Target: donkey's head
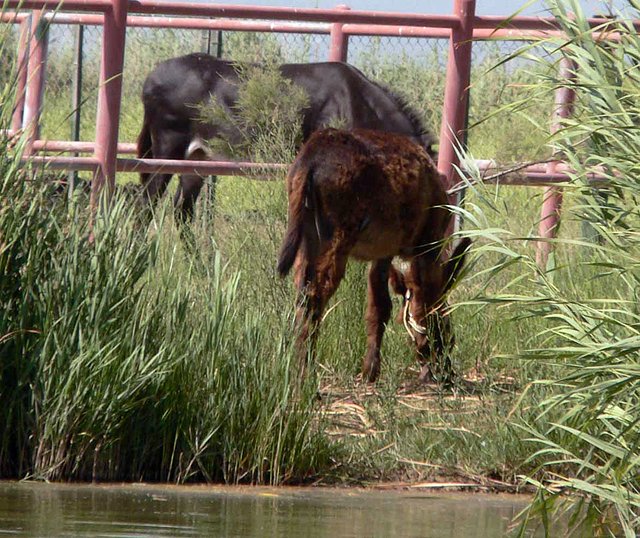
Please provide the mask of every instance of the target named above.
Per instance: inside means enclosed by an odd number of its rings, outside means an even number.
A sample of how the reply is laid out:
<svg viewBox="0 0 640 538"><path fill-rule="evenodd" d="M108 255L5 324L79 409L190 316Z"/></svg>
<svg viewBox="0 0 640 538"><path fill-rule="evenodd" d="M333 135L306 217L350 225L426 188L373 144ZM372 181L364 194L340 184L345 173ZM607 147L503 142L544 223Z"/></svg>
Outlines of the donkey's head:
<svg viewBox="0 0 640 538"><path fill-rule="evenodd" d="M424 261L419 258L413 259L408 270L403 272L394 269L390 274L389 280L393 290L403 296L403 306L399 314L399 321L403 324L416 346L418 355L422 362L429 361L434 355L439 355L453 344L453 334L447 310L446 297L459 275L471 243L470 238L463 238L444 261L435 268L432 265L428 271L422 266Z"/></svg>

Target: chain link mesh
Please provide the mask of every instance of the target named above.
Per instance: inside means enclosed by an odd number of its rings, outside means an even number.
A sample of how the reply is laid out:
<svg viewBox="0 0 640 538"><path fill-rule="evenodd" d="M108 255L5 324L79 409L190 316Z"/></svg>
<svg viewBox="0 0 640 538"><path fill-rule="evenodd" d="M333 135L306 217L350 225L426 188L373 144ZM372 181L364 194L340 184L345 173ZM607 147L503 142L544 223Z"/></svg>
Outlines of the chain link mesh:
<svg viewBox="0 0 640 538"><path fill-rule="evenodd" d="M308 34L140 28L128 27L127 32L120 131L120 142L134 142L141 126L142 106L140 95L144 79L159 61L197 51L219 54L224 58L242 61L316 62L328 59L330 39L328 34ZM547 133L551 107L535 112L539 129L531 129L531 122L509 120L506 126L504 116L487 119L495 112L523 98L523 90L532 77L531 65L520 58L505 61L522 45L522 41L478 41L473 44L473 64L469 119L471 127L468 143L475 156L503 161L533 158L541 151L542 141ZM440 130L449 43L448 39L376 36L351 36L348 45L348 61L374 80L381 82L406 99L419 113L428 127L438 135ZM71 139L71 126L75 49L79 34L79 26L52 24L50 30L41 136L51 139ZM98 26L86 26L83 30L80 140L90 141L94 138L102 28ZM4 31L13 25L0 25Z"/></svg>
<svg viewBox="0 0 640 538"><path fill-rule="evenodd" d="M17 52L16 48L5 45L11 43L17 43L19 33L17 24L0 24L0 76L3 76L2 80L9 76L14 66L14 64L17 58Z"/></svg>
<svg viewBox="0 0 640 538"><path fill-rule="evenodd" d="M349 41L349 62L359 68L372 79L382 83L404 98L419 114L428 128L435 133L439 133L442 114L448 47L448 39L435 39L377 36L352 36Z"/></svg>
<svg viewBox="0 0 640 538"><path fill-rule="evenodd" d="M542 73L542 64L535 61L534 57L541 57L546 52L540 47L532 47L531 43L521 40L489 40L474 42L472 51L471 90L470 88L468 147L475 158L490 159L503 163L540 159L545 154L553 103L551 98L543 103L536 99L532 86ZM527 54L522 54L522 49L527 49Z"/></svg>

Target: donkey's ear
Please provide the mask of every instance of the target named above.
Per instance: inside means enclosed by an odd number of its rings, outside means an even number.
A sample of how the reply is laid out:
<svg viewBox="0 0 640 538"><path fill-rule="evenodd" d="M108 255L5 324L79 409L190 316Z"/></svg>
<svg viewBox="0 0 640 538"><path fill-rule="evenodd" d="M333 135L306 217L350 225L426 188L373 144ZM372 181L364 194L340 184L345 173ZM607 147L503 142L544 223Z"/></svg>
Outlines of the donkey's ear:
<svg viewBox="0 0 640 538"><path fill-rule="evenodd" d="M445 273L446 283L443 291L443 295L448 292L458 277L461 270L464 265L466 256L471 246L472 242L470 238L464 237L459 242L454 249L446 263Z"/></svg>
<svg viewBox="0 0 640 538"><path fill-rule="evenodd" d="M402 272L392 265L390 266L388 279L390 286L395 293L404 297L406 295L407 289L405 278Z"/></svg>

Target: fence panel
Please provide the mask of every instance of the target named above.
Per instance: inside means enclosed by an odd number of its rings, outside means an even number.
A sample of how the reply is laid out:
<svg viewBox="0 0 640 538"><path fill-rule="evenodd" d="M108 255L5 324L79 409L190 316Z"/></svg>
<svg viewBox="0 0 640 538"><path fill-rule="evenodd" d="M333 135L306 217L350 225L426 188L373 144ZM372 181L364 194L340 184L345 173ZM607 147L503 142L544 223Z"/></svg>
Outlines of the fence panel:
<svg viewBox="0 0 640 538"><path fill-rule="evenodd" d="M351 35L349 39L348 61L373 79L386 85L405 99L419 114L427 127L438 134L441 121L448 49L448 38L437 38ZM127 42L123 83L123 102L120 127L120 142L134 143L141 125L142 109L140 97L143 80L159 61L196 51L218 52L218 32L214 30L129 27L127 31ZM474 42L470 120L471 125L500 108L522 97L521 89L532 78L532 66L521 59L508 62L496 69L488 69L522 45L522 41L498 40ZM49 51L42 123L42 138L67 139L72 119L72 86L76 25L52 24L50 31ZM226 59L244 61L261 61L267 59L283 62L325 61L329 54L330 38L329 34L248 32L223 31L222 36L221 56ZM543 139L549 131L536 131L513 116L507 129L497 124L505 121L503 117L487 121L472 129L468 142L472 153L479 157L490 156L500 162L536 158ZM82 99L80 140L90 142L94 140L102 26L90 25L85 27L83 45ZM539 124L545 127L552 102L548 107L539 107ZM5 24L0 27L15 30L14 25Z"/></svg>
<svg viewBox="0 0 640 538"><path fill-rule="evenodd" d="M359 68L372 79L383 83L405 99L418 113L428 128L437 136L441 122L448 50L448 39L440 39L386 36L375 37L365 36L350 36L348 62Z"/></svg>
<svg viewBox="0 0 640 538"><path fill-rule="evenodd" d="M350 36L348 61L373 79L383 83L405 98L420 114L428 127L437 133L441 119L442 99L444 87L448 39L390 37ZM209 30L192 30L131 27L127 31L120 138L120 142L134 142L141 124L142 110L140 96L143 80L157 63L175 56L205 50L210 43L215 54L217 46L217 31L211 31L212 39L208 39ZM330 39L329 34L245 32L224 31L222 35L222 57L229 60L244 61L272 60L297 63L326 61L329 54ZM42 124L42 137L57 140L67 138L72 110L72 88L75 26L55 24L51 27ZM82 100L80 141L93 141L95 136L95 118L102 28L98 26L86 26L84 33L83 47Z"/></svg>
<svg viewBox="0 0 640 538"><path fill-rule="evenodd" d="M541 66L532 61L518 57L511 60L506 60L523 46L529 46L526 42L511 40L474 41L469 112L469 125L474 127L469 131L468 146L472 154L480 158L490 158L499 163L508 163L541 158L545 150L543 144L549 133L549 124L552 107L552 99L541 106L531 107L526 111L531 117L527 121L522 114L502 112L493 117L497 112L513 106L531 96L529 86L542 72ZM543 53L534 49L533 54Z"/></svg>

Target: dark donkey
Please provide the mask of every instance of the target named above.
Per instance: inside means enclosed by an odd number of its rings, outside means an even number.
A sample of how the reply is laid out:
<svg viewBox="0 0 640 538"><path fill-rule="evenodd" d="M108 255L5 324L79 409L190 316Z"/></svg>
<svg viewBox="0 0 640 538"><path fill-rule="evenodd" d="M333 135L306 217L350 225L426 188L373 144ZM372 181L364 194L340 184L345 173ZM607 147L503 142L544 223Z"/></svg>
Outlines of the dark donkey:
<svg viewBox="0 0 640 538"><path fill-rule="evenodd" d="M240 133L227 123L202 122L198 107L214 99L229 112L233 112L237 100L239 76L233 63L198 53L171 59L159 64L144 82L142 97L144 108L143 126L138 139L138 156L163 159L202 158L202 148L198 141L220 137L232 144L240 139ZM304 89L309 96L309 106L303 111L302 132L304 141L316 130L338 119L345 128L360 127L395 132L412 137L430 152L435 139L424 127L413 110L395 94L368 79L354 67L341 63L313 63L309 64L285 64L279 67L282 75ZM191 219L195 202L202 186L203 179L196 175L182 175L175 200L176 214L182 220ZM142 173L141 178L145 197L153 202L164 193L172 174L154 174ZM209 158L225 158L221 155L213 155Z"/></svg>
<svg viewBox="0 0 640 538"><path fill-rule="evenodd" d="M437 328L429 330L429 318L442 313L444 298L456 278L471 240L463 239L448 257L444 252L443 245L451 215L446 206L448 200L437 169L424 149L404 136L383 132L357 129L352 131L325 129L314 133L300 151L290 169L287 180L289 205L288 225L278 260L278 272L284 277L295 263L295 282L302 295L298 311L299 341L302 353L309 338L312 348L323 311L344 275L348 256L372 262L369 271L367 321L368 347L362 369L365 380L376 381L380 370L380 350L384 330L392 309L388 281L398 290L405 291L405 323L416 345L418 358L424 366L420 377L429 380L429 361L434 360L432 339ZM392 259L395 255L409 261L408 271L401 273L392 267Z"/></svg>

